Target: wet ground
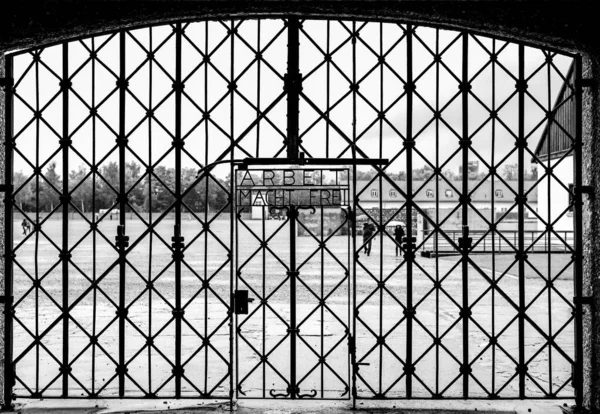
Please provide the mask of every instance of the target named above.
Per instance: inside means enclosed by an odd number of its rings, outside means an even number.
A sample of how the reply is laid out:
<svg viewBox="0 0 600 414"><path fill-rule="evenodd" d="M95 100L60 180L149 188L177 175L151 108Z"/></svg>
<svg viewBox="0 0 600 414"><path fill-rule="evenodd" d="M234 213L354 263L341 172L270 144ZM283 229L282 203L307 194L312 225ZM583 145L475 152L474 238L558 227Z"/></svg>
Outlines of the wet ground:
<svg viewBox="0 0 600 414"><path fill-rule="evenodd" d="M264 401L244 401L233 405L233 411L228 403L221 403L201 402L195 403L176 401L169 401L143 402L119 401L99 401L92 404L86 401L77 403L72 402L66 407L63 402L28 402L17 407L17 411L24 414L61 413L68 414L83 413L87 414L106 413L134 414L149 412L158 414L169 413L186 414L203 413L236 412L242 414L256 414L260 413L277 414L302 414L317 413L340 414L352 413L379 414L468 414L473 413L482 414L562 414L572 412L572 407L566 402L559 401L545 402L483 402L447 401L442 404L435 402L414 401L403 403L385 403L387 408L383 408L382 404L373 403L369 405L359 404L354 411L347 403L304 401L300 402Z"/></svg>
<svg viewBox="0 0 600 414"><path fill-rule="evenodd" d="M468 383L469 397L486 397L491 392L507 398L518 396L516 366L519 356L518 316L519 282L513 271L497 268L496 274L467 267L465 273L458 258L431 259L418 256L415 264L409 268L388 239L375 239L370 257L361 253L354 268L347 236L335 236L326 241L327 250L319 248L319 241L309 237L297 237L296 317L298 329L296 364L300 392L320 398L346 398L350 377L347 332L355 332L357 362L361 363L356 382L358 396L406 397L408 380L403 368L410 350L415 369L411 379L412 396L426 398L437 392L449 397L463 397L463 380L459 366L467 359L472 371ZM16 317L14 347L19 379L15 391L22 396L38 390L47 395L61 395L59 365L63 358L63 328L60 305L77 303L70 313L68 358L72 369L68 394L82 397L93 391L109 396L117 395L118 385L115 369L119 353L119 325L115 311L120 299L118 266L97 283L99 290L86 293L95 278L99 278L119 256L112 247L116 222L101 224L100 229L106 237L87 235L84 221L72 221L69 244L73 248L67 295L63 295L63 276L55 244L60 247L60 220L50 221L42 228L49 238L28 238L17 251L15 274ZM238 252L233 282L238 289L248 289L255 300L250 306L250 315L239 315L234 329L239 333L233 347L240 397L261 397L284 393L290 374L291 283L286 272L289 266L289 231L278 221L267 221L264 232L260 221L248 221L248 228L268 243L265 250L249 230L238 226ZM232 277L227 247L230 241L229 221L215 221L206 236L199 224L189 220L182 229L187 248L182 269L181 302L185 312L182 322L182 364L186 365L181 394L192 397L204 393L227 397L229 388L230 329L227 314ZM175 324L172 311L176 304L175 270L169 249L174 223L167 221L157 226L156 234L133 247L126 266L124 302L129 308L125 328L125 358L129 363L125 389L128 396L144 396L147 391L167 396L174 394ZM523 342L528 370L525 383L527 396L538 397L551 393L565 398L573 395L569 381L573 351L573 324L567 298L572 298L572 281L559 277L551 283L533 269L526 269L525 292L526 317ZM127 226L131 246L145 226L134 221ZM466 303L472 312L466 327L460 313ZM410 301L416 313L410 323L405 314ZM26 274L34 276L43 277L38 290ZM47 330L39 346L32 345L33 337ZM209 279L209 289L202 289L202 279ZM553 335L553 346L549 346L545 334Z"/></svg>

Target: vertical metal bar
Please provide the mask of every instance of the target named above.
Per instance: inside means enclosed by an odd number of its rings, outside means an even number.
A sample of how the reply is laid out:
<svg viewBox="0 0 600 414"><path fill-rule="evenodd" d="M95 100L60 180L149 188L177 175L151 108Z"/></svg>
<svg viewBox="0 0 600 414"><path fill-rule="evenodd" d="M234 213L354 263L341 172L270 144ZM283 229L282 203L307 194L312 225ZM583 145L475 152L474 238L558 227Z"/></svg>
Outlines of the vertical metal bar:
<svg viewBox="0 0 600 414"><path fill-rule="evenodd" d="M266 259L267 261L266 249L262 249L262 298L266 298L266 285L267 281L266 276ZM266 355L267 350L266 349L266 306L262 306L262 355ZM265 206L261 208L262 212L262 223L261 227L262 231L261 235L262 239L261 238L262 242L266 242L267 239L266 234L265 211L267 207ZM262 397L265 398L266 396L266 363L263 363L263 370Z"/></svg>
<svg viewBox="0 0 600 414"><path fill-rule="evenodd" d="M230 102L230 135L231 139L230 146L230 158L232 162L230 168L232 180L235 184L236 177L234 173L233 162L235 155L234 135L235 131L234 104L235 104L234 91L231 89ZM230 62L230 83L235 79L234 65L235 61L235 46L233 30L235 22L231 21L230 24L231 29ZM235 354L236 372L235 370L236 380L236 384L239 379L238 375L239 371L239 356L238 339L236 335L235 340L236 349ZM238 220L236 217L235 223L236 265L239 265L238 256L238 241L237 237L239 225ZM230 317L235 319L236 328L238 325L238 315L233 316L234 304L234 296L232 291L230 305ZM205 52L208 56L209 40L208 42L209 30L209 25L207 21L205 35ZM205 91L208 90L208 76L209 72L207 64L205 74ZM209 130L207 121L206 126L206 149L209 143L208 138ZM230 332L230 347L233 347L233 326ZM235 398L239 398L238 391L241 385L237 383ZM208 97L205 93L205 111L208 107ZM236 271L235 282L236 291L238 287L238 279ZM233 389L230 391L232 405L233 403ZM234 279L233 268L232 264L232 272L230 280ZM230 220L230 229L233 229L233 224ZM208 161L208 150L207 152L207 163ZM237 217L237 209L235 212ZM234 237L232 232L231 237Z"/></svg>
<svg viewBox="0 0 600 414"><path fill-rule="evenodd" d="M238 247L237 234L238 236L237 202L235 197L236 175L233 163L235 157L233 144L230 151L230 160L232 161L230 165L230 201L230 215L229 219L230 229L230 249L234 248L235 241L235 263L234 263L232 251L229 252L230 264L230 283L229 324L230 358L228 367L230 388L229 392L230 400L230 407L233 408L234 402L234 398L238 397L237 391L234 395L234 382L237 382L237 368L237 344L235 334L234 325L237 326L237 315L234 315L234 293L233 288L237 289L237 277L235 272L237 262ZM234 137L233 94L230 102L231 108L230 125L230 129L232 144ZM205 22L205 53L208 54L209 46L209 22ZM206 147L206 164L208 164L209 133L208 122L206 121L205 125ZM208 82L209 67L205 64L205 79L204 90L208 91ZM231 79L233 79L233 65L234 61L233 56L233 39L232 37L231 54ZM208 94L205 92L204 108L208 111ZM233 370L234 358L236 365L236 371ZM236 348L234 356L234 344Z"/></svg>
<svg viewBox="0 0 600 414"><path fill-rule="evenodd" d="M354 290L351 281L352 279L350 275L351 263L353 262L351 254L353 253L351 242L352 232L348 229L346 242L347 254L346 253L348 267L346 287L347 287L347 310L348 332L348 356L347 374L346 376L349 386L348 388L349 392L352 386L352 367L354 363L354 353L352 347L352 342L353 334L351 321L352 315L352 291ZM350 200L347 200L348 216L348 221L345 226L353 226L352 213L351 209L352 207ZM346 169L347 173L347 182L350 186L350 171ZM350 391L348 399L353 399L353 395Z"/></svg>
<svg viewBox="0 0 600 414"><path fill-rule="evenodd" d="M469 263L468 265L469 243L467 242L468 234L468 196L469 192L468 183L468 167L469 153L468 104L469 99L468 46L469 37L468 33L463 32L462 37L462 143L462 198L460 202L462 209L462 229L463 229L461 250L462 256L462 322L463 344L462 372L463 378L463 398L468 398L469 392L469 372L470 368L469 361L469 299L468 294L469 290L468 281Z"/></svg>
<svg viewBox="0 0 600 414"><path fill-rule="evenodd" d="M324 248L321 248L320 251L321 255L320 260L320 299L324 300L325 295L324 289L325 279L324 275L325 271L324 266L325 255ZM324 321L325 317L323 304L320 308L320 350L319 355L323 358L325 353L324 348ZM324 242L324 209L322 205L320 208L320 241L322 245ZM320 368L321 386L320 388L321 398L324 398L324 364L321 364ZM322 174L321 177L321 184L322 182Z"/></svg>
<svg viewBox="0 0 600 414"><path fill-rule="evenodd" d="M11 86L7 86L4 93L5 103L5 132L4 136L5 150L5 163L4 180L6 187L4 202L5 214L4 232L5 230L4 280L5 286L4 293L6 302L4 306L4 394L3 409L12 409L12 397L15 374L13 363L13 261L12 253L13 247L12 173L13 155L13 95ZM5 56L5 77L10 81L13 77L13 56Z"/></svg>
<svg viewBox="0 0 600 414"><path fill-rule="evenodd" d="M379 264L379 280L383 285L384 280L383 259L383 243L384 241L382 228L384 220L383 213L383 187L382 183L383 177L380 175L377 180L378 182L378 190L379 198L378 205L379 209L378 220L378 226L380 243ZM383 300L384 293L383 288L379 288L379 336L383 338L384 334L383 321L384 317ZM382 343L379 347L379 393L383 394L383 354L384 344ZM383 82L383 65L379 65L380 86L379 95L379 111L383 114L383 95L384 91ZM383 120L381 117L378 122L379 130L378 138L379 143L378 154L379 158L383 158ZM379 23L380 28L379 45L379 54L383 56L382 31L382 23ZM354 39L356 43L356 36Z"/></svg>
<svg viewBox="0 0 600 414"><path fill-rule="evenodd" d="M290 397L295 400L297 396L296 365L296 341L297 337L296 308L296 280L297 276L296 269L296 221L298 217L298 209L292 205L289 207L290 223L290 353Z"/></svg>
<svg viewBox="0 0 600 414"><path fill-rule="evenodd" d="M413 346L413 317L412 313L413 303L413 262L414 262L412 241L413 233L412 225L413 221L413 211L412 207L413 199L413 147L414 142L413 137L413 89L414 85L413 76L413 39L414 25L407 25L407 62L406 89L407 109L406 132L406 139L405 143L406 151L407 170L406 201L406 227L407 249L406 253L407 279L407 295L406 306L407 310L406 327L407 331L406 342L406 359L405 363L406 383L406 398L411 398L412 394L412 373L413 364L412 360Z"/></svg>
<svg viewBox="0 0 600 414"><path fill-rule="evenodd" d="M35 244L34 259L35 279L38 284L35 288L35 337L38 338L40 331L40 308L39 301L40 295L39 282L40 278L39 271L40 235L41 231L40 227L42 219L40 213L40 194L42 190L40 183L40 178L41 174L39 171L36 175L36 227ZM38 342L35 346L36 353L35 374L36 382L34 390L38 396L40 392L40 345ZM35 158L35 166L39 168L40 164L40 121L39 116L36 120L36 135ZM36 111L40 112L39 62L38 60L35 64L36 77L35 75L35 105ZM38 57L42 50L36 51Z"/></svg>
<svg viewBox="0 0 600 414"><path fill-rule="evenodd" d="M517 87L518 91L518 143L518 239L519 293L519 362L518 370L519 376L519 398L525 398L525 321L524 315L525 307L525 271L524 246L524 160L525 128L525 105L524 101L525 95L525 76L524 45L519 44L518 66L519 70Z"/></svg>
<svg viewBox="0 0 600 414"><path fill-rule="evenodd" d="M552 111L552 71L551 60L547 59L546 63L547 83L547 104L548 111ZM548 283L546 287L547 292L548 320L548 335L552 338L552 287ZM548 136L546 137L547 155L547 168L550 169L553 161L551 156L552 152L552 121L548 120ZM552 251L548 249L547 256L547 264L548 268L547 275L548 280L552 280ZM552 378L552 347L550 346L548 350L548 378ZM547 183L547 200L552 200L552 180L548 176ZM552 221L552 203L547 201L547 220L549 225ZM552 394L553 381L549 381L549 394ZM545 52L547 58L551 57L550 52ZM531 233L533 247L534 235L533 230ZM540 167L544 167L540 161Z"/></svg>
<svg viewBox="0 0 600 414"><path fill-rule="evenodd" d="M491 334L494 339L496 335L496 320L495 316L496 294L496 260L495 227L490 233L492 237L491 242L492 264L491 262L492 278L494 284L491 288ZM496 394L496 344L492 343L491 347L492 359L492 371L491 386L492 394ZM491 161L490 165L495 168L496 121L494 117L491 121ZM491 182L491 215L490 222L495 225L496 220L495 205L495 184L496 180L494 174L490 174ZM491 62L492 80L492 95L491 102L492 110L495 114L496 108L496 61ZM492 52L495 56L496 50L496 39L492 40Z"/></svg>
<svg viewBox="0 0 600 414"><path fill-rule="evenodd" d="M178 314L175 320L175 394L176 398L181 398L181 379L183 375L183 367L181 364L181 345L182 337L181 326L183 314L181 304L181 265L182 259L181 212L181 151L183 143L181 132L181 126L182 92L183 88L182 75L182 64L181 60L182 54L182 35L183 29L181 23L176 23L175 30L175 82L176 86L175 91L175 134L174 138L175 150L175 209L174 250L176 259L174 263L175 267L175 308ZM205 364L205 373L208 368Z"/></svg>
<svg viewBox="0 0 600 414"><path fill-rule="evenodd" d="M435 337L437 341L440 336L440 292L439 285L440 281L439 260L439 256L437 253L439 250L439 231L435 231L435 274L437 287L436 288L436 298L435 296L436 308L435 312L436 318L436 328ZM438 397L440 393L439 385L440 363L440 342L435 345L435 393ZM436 168L440 168L440 121L439 117L435 120L436 150ZM435 86L436 90L436 112L440 112L440 62L435 62L436 74L436 82ZM435 222L438 226L440 221L439 206L439 184L440 180L437 176L435 179ZM440 29L436 29L436 46L435 53L440 54Z"/></svg>
<svg viewBox="0 0 600 414"><path fill-rule="evenodd" d="M152 98L153 94L153 62L151 58L148 62L148 76L149 80L148 91L148 109L153 110L153 102ZM149 232L148 237L148 282L152 281L153 277L152 268L152 256L154 236L153 232ZM152 337L152 330L153 326L152 322L153 296L153 289L148 289L148 336ZM148 173L148 212L149 218L148 222L152 224L153 222L152 193L152 175ZM152 349L149 345L147 358L148 362L148 393L153 393L152 388ZM152 158L152 119L148 119L148 165L153 165ZM149 45L148 49L152 54L153 50L153 28L149 28Z"/></svg>
<svg viewBox="0 0 600 414"><path fill-rule="evenodd" d="M93 265L92 270L92 279L95 283L97 275L97 234L96 205L96 186L97 172L92 172L92 198L91 202L92 210L92 222L95 228L92 232L92 246L93 244L92 261ZM97 334L97 314L98 310L97 301L97 287L93 288L92 334L95 338ZM96 59L91 59L91 106L95 108L96 102L95 84L96 76ZM91 368L92 394L96 394L96 358L97 344L92 343L92 363ZM92 165L96 167L96 116L94 113L91 120L92 122ZM95 39L91 38L91 49L94 53L96 50Z"/></svg>
<svg viewBox="0 0 600 414"><path fill-rule="evenodd" d="M256 114L257 120L260 116L261 100L261 59L257 59L256 64ZM257 42L256 49L258 53L261 53L261 21L260 18L257 22L257 33L256 31ZM260 128L260 121L256 125L256 157L260 157L260 137L261 133Z"/></svg>
<svg viewBox="0 0 600 414"><path fill-rule="evenodd" d="M299 22L297 17L290 17L288 20L288 52L286 81L287 99L287 156L294 159L298 158L299 136L299 89L301 78L299 71Z"/></svg>
<svg viewBox="0 0 600 414"><path fill-rule="evenodd" d="M297 17L290 17L288 20L288 55L286 80L287 100L287 156L294 159L298 158L299 150L299 92L301 77L299 70L299 22ZM296 223L298 211L294 206L290 206L290 298L290 349L291 353L290 358L290 396L293 400L297 397L296 370L296 277Z"/></svg>
<svg viewBox="0 0 600 414"><path fill-rule="evenodd" d="M326 73L326 107L328 111L330 107L331 95L331 59L327 59L325 63ZM330 153L329 147L330 143L330 126L329 122L325 122L325 157L329 159ZM327 29L326 38L326 51L328 57L330 53L331 44L330 46L331 21L327 20L326 25L327 23L326 31Z"/></svg>
<svg viewBox="0 0 600 414"><path fill-rule="evenodd" d="M234 308L234 291L238 289L239 280L238 276L239 268L239 242L238 238L239 230L239 222L242 216L244 208L240 208L236 203L235 231L236 231L235 244L235 263L236 271L235 284L232 288L230 305L231 309L230 313L231 317L235 319L236 332L238 332L239 327L238 315L233 312ZM236 384L235 393L236 398L239 398L239 392L240 388L239 379L239 345L236 335L235 348ZM236 183L237 175L233 175L232 181Z"/></svg>
<svg viewBox="0 0 600 414"><path fill-rule="evenodd" d="M352 249L353 253L352 268L353 319L352 324L352 338L350 342L350 347L352 367L352 408L356 410L357 390L356 384L357 378L357 372L359 368L356 358L357 343L356 332L356 322L358 310L357 308L356 279L356 273L358 253L356 239L356 217L358 209L358 205L356 189L357 179L357 165L353 161L352 168L352 198L353 210L351 216L353 219L351 223L352 227ZM352 91L352 140L353 144L351 149L352 153L352 160L356 162L356 92ZM352 76L353 82L356 82L356 47L353 43L352 58ZM352 21L352 32L354 33L356 29L356 22Z"/></svg>
<svg viewBox="0 0 600 414"><path fill-rule="evenodd" d="M576 118L575 155L573 164L575 181L574 216L575 272L574 283L575 296L580 299L575 303L575 353L574 357L575 365L575 397L577 407L582 407L583 403L583 331L582 304L581 299L583 295L583 258L582 256L583 250L582 205L582 194L581 190L582 182L582 168L584 161L582 155L582 89L581 85L582 73L582 56L578 55L575 62L576 114Z"/></svg>
<svg viewBox="0 0 600 414"><path fill-rule="evenodd" d="M235 263L233 257L234 242L237 247L237 220L235 215L237 212L237 207L235 195L235 182L236 178L233 163L231 163L230 168L230 212L229 216L230 238L230 249L229 254L230 266L230 278L229 283L230 297L228 314L229 336L229 360L228 364L229 386L229 397L230 407L233 407L235 397L234 388L234 372L233 368L234 358L234 325L236 321L234 318L234 313L233 292L235 272ZM231 158L233 161L233 153L231 153Z"/></svg>
<svg viewBox="0 0 600 414"><path fill-rule="evenodd" d="M119 135L118 139L119 163L119 224L122 230L123 238L125 234L126 187L125 178L125 120L126 76L125 31L121 30L119 34L119 40L120 44L119 49L119 80L120 84L119 93ZM119 379L119 396L123 397L125 393L125 306L126 301L125 292L126 277L125 254L126 256L125 244L121 241L118 246L119 260L119 365L117 370Z"/></svg>
<svg viewBox="0 0 600 414"><path fill-rule="evenodd" d="M68 218L69 206L69 147L68 143L69 137L69 89L67 85L69 80L68 61L68 47L69 43L65 42L62 46L62 102L63 106L62 111L62 138L61 142L62 156L62 174L63 178L62 199L62 250L61 254L62 268L62 295L63 317L63 334L62 377L62 398L68 397L69 359L69 316L67 312L69 301L69 260L68 256L69 248L69 222Z"/></svg>

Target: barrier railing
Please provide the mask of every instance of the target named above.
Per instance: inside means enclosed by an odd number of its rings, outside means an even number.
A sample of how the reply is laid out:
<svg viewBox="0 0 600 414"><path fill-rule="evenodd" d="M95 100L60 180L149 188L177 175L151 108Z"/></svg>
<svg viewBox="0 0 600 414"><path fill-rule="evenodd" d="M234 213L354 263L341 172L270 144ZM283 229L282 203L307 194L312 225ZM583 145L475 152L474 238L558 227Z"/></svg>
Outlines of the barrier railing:
<svg viewBox="0 0 600 414"><path fill-rule="evenodd" d="M573 249L574 243L574 232L570 230L555 231L551 233L545 231L530 230L524 231L525 237L525 247L527 251L532 253L557 252L568 253ZM519 232L509 230L497 231L486 235L487 231L483 230L470 230L469 235L472 239L473 252L482 253L488 252L501 253L511 253L515 251L518 245ZM447 238L440 234L437 238L437 244L435 235L429 235L436 231L430 230L423 230L423 240L427 239L423 244L421 250L425 252L435 253L439 254L444 253L458 253L458 250L449 242ZM443 233L456 245L458 245L458 240L463 234L462 230L443 230Z"/></svg>

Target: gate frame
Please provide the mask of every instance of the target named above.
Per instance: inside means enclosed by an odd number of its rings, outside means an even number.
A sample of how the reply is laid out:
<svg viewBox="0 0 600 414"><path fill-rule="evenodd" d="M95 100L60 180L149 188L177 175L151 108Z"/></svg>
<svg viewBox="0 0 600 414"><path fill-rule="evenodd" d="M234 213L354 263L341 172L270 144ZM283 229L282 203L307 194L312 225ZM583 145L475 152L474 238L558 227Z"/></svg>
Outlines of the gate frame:
<svg viewBox="0 0 600 414"><path fill-rule="evenodd" d="M576 103L577 107L576 116L576 126L577 130L574 157L574 167L575 189L574 194L575 206L574 210L575 232L575 272L574 276L575 294L573 300L576 308L575 327L574 389L576 394L576 403L578 407L582 407L583 397L583 325L582 320L583 304L589 304L589 298L583 295L583 244L582 195L585 190L582 185L582 168L583 163L582 148L582 54L574 54L550 47L542 47L526 42L508 39L510 43L518 44L521 51L525 45L546 50L557 50L560 54L574 57L576 64ZM13 225L12 218L13 210L10 203L5 203L5 294L0 299L0 303L4 303L8 306L12 305L13 295L12 264L12 247ZM12 137L13 133L12 126L12 87L8 86L5 91L5 101L6 109L5 118L6 158L4 191L7 199L12 198ZM10 407L12 403L12 387L14 383L14 369L12 369L12 328L13 324L12 312L5 312L5 353L4 360L6 368L4 374L4 407ZM288 114L297 113L299 98L293 100L289 98L295 94L299 95L298 89L299 85L295 80L299 73L294 73L294 68L299 68L297 59L295 65L288 62L288 71L292 76L288 78L290 90L287 95L288 101ZM288 156L292 159L298 159L298 117L288 117ZM6 78L10 81L12 77L12 54L7 54L6 59ZM79 38L87 38L91 35L87 35L35 47L46 47L56 44L67 44ZM457 30L441 25L433 25L425 24L422 26L441 28L469 34L469 30ZM169 22L161 22L156 24L137 26L127 29L131 30L151 26L158 26L169 24ZM278 15L268 16L287 18L291 21L298 22L298 17L294 14L280 16ZM349 21L389 21L373 19L348 18ZM124 158L124 146L119 146L121 162ZM353 244L356 240L355 226L353 226L352 235ZM523 234L519 233L519 245L523 246ZM120 210L124 212L124 200L120 200ZM233 173L235 160L231 159L229 161ZM502 40L500 36L482 35L495 39ZM519 207L519 216L522 217L522 203ZM125 221L125 215L120 213L120 220ZM121 55L121 66L124 71L124 61ZM211 19L194 19L190 21L203 21ZM398 23L404 23L403 19L394 19ZM178 20L175 24L179 25L186 20ZM124 99L124 89L119 93L123 96L119 99ZM520 259L519 266L524 266L524 261ZM124 28L117 31L124 35ZM121 269L121 281L123 277L124 269ZM521 167L519 174L522 178L523 171ZM245 21L254 17L244 17ZM124 180L121 180L121 186L124 187ZM90 36L97 36L102 33L97 33ZM180 165L180 153L177 161ZM180 179L176 183L180 188ZM176 209L180 216L181 209ZM520 119L520 130L523 125ZM520 187L523 179L519 179ZM312 20L316 17L306 17ZM179 80L181 74L179 66ZM179 92L179 106L181 96ZM354 380L351 387L355 387ZM125 49L121 49L123 55ZM357 165L354 165L354 173ZM355 374L353 367L353 379ZM217 20L226 19L222 17ZM120 390L122 385L120 380ZM123 187L120 192L124 191ZM231 237L233 239L233 231Z"/></svg>

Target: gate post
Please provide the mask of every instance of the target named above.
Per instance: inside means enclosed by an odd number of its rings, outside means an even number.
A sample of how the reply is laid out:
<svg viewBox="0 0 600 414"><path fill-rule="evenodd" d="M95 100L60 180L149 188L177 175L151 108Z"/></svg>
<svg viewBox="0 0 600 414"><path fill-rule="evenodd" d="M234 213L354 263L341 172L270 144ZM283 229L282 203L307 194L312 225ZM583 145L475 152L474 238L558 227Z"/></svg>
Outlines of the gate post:
<svg viewBox="0 0 600 414"><path fill-rule="evenodd" d="M12 211L10 203L12 176L10 141L7 141L7 135L12 136L12 126L10 121L11 107L12 58L6 58L4 54L0 54L0 78L4 78L3 88L0 88L0 139L4 144L4 151L0 151L0 168L4 173L4 177L0 179L4 185L4 209L0 208L0 251L3 255L4 260L0 259L0 292L2 296L2 308L3 314L0 318L0 363L2 367L0 378L1 410L12 410L12 391L14 383L14 374L12 360L12 313L10 308L12 304L12 275L10 255L12 235Z"/></svg>
<svg viewBox="0 0 600 414"><path fill-rule="evenodd" d="M581 369L578 402L584 407L591 410L597 410L600 406L600 384L599 377L600 361L596 355L600 355L600 344L597 333L600 332L600 322L597 316L600 303L600 293L598 289L598 271L599 261L598 237L600 226L598 216L600 205L597 197L585 197L581 208L583 228L582 233L583 244L581 252L583 256L581 277L582 291L583 296L592 295L592 306L584 306L581 318L582 332L580 348ZM600 172L597 160L600 159L600 148L597 141L600 136L600 90L598 80L600 76L600 55L583 56L582 62L582 77L594 80L593 86L581 90L581 122L582 156L581 161L582 183L591 185L593 190L597 195L600 190L599 180Z"/></svg>

